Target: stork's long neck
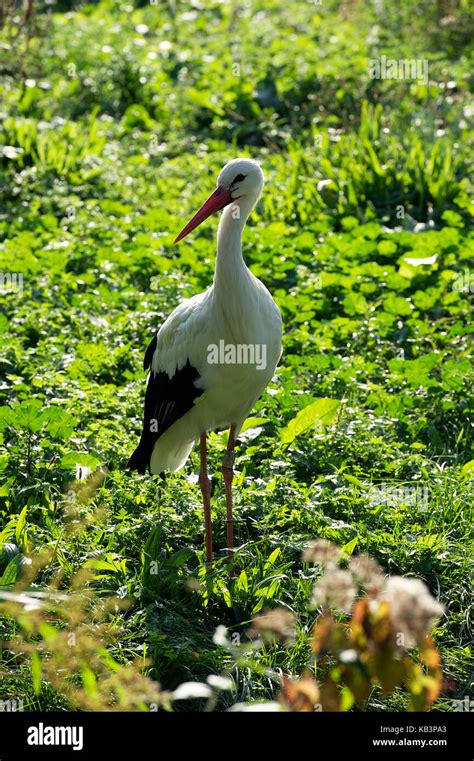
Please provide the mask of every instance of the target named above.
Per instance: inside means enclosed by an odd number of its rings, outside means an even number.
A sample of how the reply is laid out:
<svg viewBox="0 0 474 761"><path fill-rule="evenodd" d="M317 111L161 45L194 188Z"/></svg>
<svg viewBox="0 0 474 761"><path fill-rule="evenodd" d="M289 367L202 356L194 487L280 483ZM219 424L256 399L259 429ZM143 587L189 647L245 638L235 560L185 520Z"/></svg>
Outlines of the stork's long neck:
<svg viewBox="0 0 474 761"><path fill-rule="evenodd" d="M242 197L237 202L226 206L222 214L218 229L217 244L217 254L214 281L214 288L216 295L228 298L234 293L242 291L247 283L251 280L251 276L242 256L242 233L249 215L257 199L252 198Z"/></svg>

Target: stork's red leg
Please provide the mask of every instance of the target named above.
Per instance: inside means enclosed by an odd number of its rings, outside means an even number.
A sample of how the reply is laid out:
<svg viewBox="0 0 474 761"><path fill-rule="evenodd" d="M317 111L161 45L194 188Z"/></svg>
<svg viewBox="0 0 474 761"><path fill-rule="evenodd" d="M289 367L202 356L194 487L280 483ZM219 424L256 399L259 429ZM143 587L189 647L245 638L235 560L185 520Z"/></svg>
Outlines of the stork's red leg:
<svg viewBox="0 0 474 761"><path fill-rule="evenodd" d="M227 446L223 459L222 470L225 487L226 505L227 547L227 562L231 560L233 552L233 522L232 499L232 483L234 474L233 467L235 456L234 447L235 449L235 424L230 428Z"/></svg>
<svg viewBox="0 0 474 761"><path fill-rule="evenodd" d="M208 477L207 466L206 431L200 436L200 457L201 461L200 466L199 481L203 498L204 510L205 532L206 562L208 563L212 562L213 553L212 532L211 509L211 482Z"/></svg>

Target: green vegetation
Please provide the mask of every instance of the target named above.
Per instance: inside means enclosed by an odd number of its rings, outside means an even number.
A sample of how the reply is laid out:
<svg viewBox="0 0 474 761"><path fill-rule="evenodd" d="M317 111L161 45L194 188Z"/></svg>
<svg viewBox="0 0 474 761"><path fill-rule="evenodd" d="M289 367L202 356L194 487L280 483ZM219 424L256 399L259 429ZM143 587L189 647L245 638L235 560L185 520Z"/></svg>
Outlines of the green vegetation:
<svg viewBox="0 0 474 761"><path fill-rule="evenodd" d="M2 276L0 318L0 588L8 591L41 558L34 587L45 591L53 578L65 590L79 571L88 569L87 583L99 601L113 595L130 600L127 609L108 611L113 630L106 652L116 665L137 662L166 689L231 669L236 689L222 693L219 710L239 701L272 699L279 687L266 671L300 675L310 657L310 635L315 615L307 606L316 573L300 558L303 547L314 537L329 539L350 554L370 553L387 573L422 577L447 611L433 632L447 683L434 708L452 711L452 700L469 695L470 507L474 466L469 451L471 374L469 304L474 285L469 166L472 77L468 44L472 31L465 2L383 4L283 1L110 3L59 2L52 14L39 7L31 18L0 18L0 272ZM244 236L246 262L271 290L285 320L284 354L278 373L239 440L235 486L237 555L234 579L223 562L225 505L219 469L226 434L210 435L210 465L214 473L214 531L221 558L207 577L203 563L203 520L195 452L184 470L161 482L124 471L139 432L144 391L143 353L154 332L177 302L209 286L213 272L216 224L214 219L177 247L171 241L211 190L222 164L241 154L260 160L268 183ZM299 624L293 645L269 644L253 654L253 667L239 668L212 638L218 624L243 638L253 615L278 604L295 612ZM52 709L69 704L60 687L43 678L39 658L21 659L5 644L1 652L2 698L21 697L27 709ZM429 81L370 79L369 61L382 57L428 61ZM408 696L399 688L387 699L375 687L365 703L369 710L406 708ZM0 618L0 641L15 637L21 625L12 615ZM334 415L321 426L322 404L320 398L340 401ZM93 692L94 673L84 668L78 678ZM107 471L106 480L86 475L101 468ZM31 636L49 639L51 631L42 629Z"/></svg>

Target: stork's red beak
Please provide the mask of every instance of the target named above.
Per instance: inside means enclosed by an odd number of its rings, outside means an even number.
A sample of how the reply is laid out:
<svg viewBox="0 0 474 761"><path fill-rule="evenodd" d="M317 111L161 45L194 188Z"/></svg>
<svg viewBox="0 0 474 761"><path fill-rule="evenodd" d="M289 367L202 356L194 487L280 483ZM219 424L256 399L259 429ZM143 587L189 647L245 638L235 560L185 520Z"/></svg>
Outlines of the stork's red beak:
<svg viewBox="0 0 474 761"><path fill-rule="evenodd" d="M182 230L176 238L174 242L175 243L179 242L206 219L213 214L232 202L233 198L230 192L219 186L217 188L205 202L198 211Z"/></svg>

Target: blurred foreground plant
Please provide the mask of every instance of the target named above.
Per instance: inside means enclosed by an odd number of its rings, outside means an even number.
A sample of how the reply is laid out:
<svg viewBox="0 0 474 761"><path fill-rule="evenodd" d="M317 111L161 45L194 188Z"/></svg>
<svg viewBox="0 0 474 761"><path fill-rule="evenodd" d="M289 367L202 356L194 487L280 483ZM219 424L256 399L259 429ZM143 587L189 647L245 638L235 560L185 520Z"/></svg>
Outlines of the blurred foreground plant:
<svg viewBox="0 0 474 761"><path fill-rule="evenodd" d="M439 653L430 635L433 625L443 613L443 608L431 595L425 584L419 579L394 576L386 577L376 561L366 555L350 558L346 569L339 566L344 559L338 547L323 539L312 543L303 554L303 560L320 566L323 572L314 586L311 606L320 608L320 612L314 624L311 637L312 661L300 678L283 676L277 702L250 705L238 704L232 710L287 710L301 712L326 711L347 711L354 707L363 708L374 688L379 687L385 697L403 686L409 694L408 711L428 711L442 690L443 678ZM277 640L289 645L297 624L294 616L286 608L276 608L255 617L248 634L259 639L254 647ZM230 650L238 665L242 666L245 647L235 647L227 640L224 629L216 634L216 642ZM417 654L408 651L417 647Z"/></svg>
<svg viewBox="0 0 474 761"><path fill-rule="evenodd" d="M66 561L58 547L59 543L34 553L33 544L27 540L26 507L22 510L16 525L16 536L19 547L8 542L0 548L0 557L8 564L0 578L0 653L9 664L9 669L0 667L0 677L11 678L11 663L20 671L29 670L28 682L38 697L48 687L52 687L71 710L104 711L172 711L175 702L194 699L205 700L204 710L213 710L222 691L233 689L233 681L225 676L209 675L205 683L185 682L170 692L161 689L160 684L148 676L150 664L145 647L143 656L127 663L120 662L113 654L121 649L122 616L136 600L114 595L101 595L97 588L98 573L112 568L124 574L127 564L117 562L110 553L103 557L97 554L85 561L77 573L71 572L72 565ZM102 467L83 477L84 471L79 467L79 477L67 486L63 501L63 531L77 542L93 524L104 520L103 510L90 507L108 475ZM14 624L12 636L2 638L2 624ZM25 695L20 695L21 703L26 702Z"/></svg>
<svg viewBox="0 0 474 761"><path fill-rule="evenodd" d="M265 672L273 682L280 685L277 701L266 703L237 703L231 710L347 711L356 706L362 709L374 688L380 687L384 696L403 686L409 694L408 710L428 710L440 693L443 681L439 654L429 633L444 610L418 578L386 577L375 560L363 555L349 559L346 569L340 566L345 560L341 550L325 540L317 540L306 549L303 559L320 567L323 571L314 586L311 605L321 610L312 629L311 646L313 657L306 671L298 678L269 671L248 656L258 648L280 641L291 648L296 636L297 621L292 612L285 608L266 610L254 618L248 631L249 643L241 644L229 639L225 626L218 627L213 642L229 651L232 663L226 675L210 675L206 682L185 682L172 692L166 692L146 674L147 658L124 665L116 660L111 652L118 638L119 628L114 621L129 604L118 596L100 597L94 587L94 571L100 568L101 558L93 558L85 563L79 572L66 579L64 570L55 570L55 549L44 551L22 567L21 579L15 584L0 586L0 614L16 621L15 635L7 642L0 643L17 661L29 661L34 692L39 695L45 682L63 696L72 708L86 710L172 710L174 701L205 699L204 710L214 710L221 692L233 690L232 672L243 668ZM100 470L69 485L64 529L76 536L87 529L96 514L84 516L84 506L102 486L107 473ZM46 577L50 575L47 586L37 584L41 573ZM417 647L418 658L408 650Z"/></svg>
<svg viewBox="0 0 474 761"><path fill-rule="evenodd" d="M289 710L304 711L315 710L346 711L355 705L362 707L374 687L380 685L383 695L388 695L398 687L405 687L409 695L408 709L415 711L428 710L440 693L443 680L439 654L430 635L433 624L443 614L443 608L431 595L422 580L395 576L384 578L382 570L374 560L367 556L352 557L346 570L338 567L340 555L338 548L322 539L309 546L304 555L305 560L320 564L324 573L314 586L312 605L322 605L322 611L314 624L311 643L318 675L318 681L309 673L297 680L284 679L279 702ZM337 609L351 614L349 621L339 621L330 610ZM407 651L414 647L418 647L418 660ZM365 593L357 598L360 589Z"/></svg>
<svg viewBox="0 0 474 761"><path fill-rule="evenodd" d="M15 662L29 662L33 687L37 696L41 694L45 682L66 699L71 708L86 710L148 710L150 704L166 706L168 699L157 684L143 673L147 664L144 660L128 665L121 664L111 655L110 646L114 644L118 634L118 628L113 621L117 614L128 606L128 602L115 596L99 597L93 585L94 571L101 561L97 558L87 562L80 571L67 579L61 566L57 569L56 549L52 548L41 552L22 566L21 579L16 583L0 585L0 615L16 621L15 635L7 641L0 642L0 647L12 655ZM76 536L87 529L91 522L101 517L98 511L85 516L82 509L94 496L105 480L106 472L98 470L85 480L78 480L69 485L64 517L65 531ZM44 577L50 576L47 586L39 583L42 573ZM0 670L1 675L8 676L7 670Z"/></svg>

